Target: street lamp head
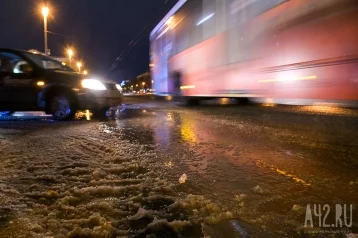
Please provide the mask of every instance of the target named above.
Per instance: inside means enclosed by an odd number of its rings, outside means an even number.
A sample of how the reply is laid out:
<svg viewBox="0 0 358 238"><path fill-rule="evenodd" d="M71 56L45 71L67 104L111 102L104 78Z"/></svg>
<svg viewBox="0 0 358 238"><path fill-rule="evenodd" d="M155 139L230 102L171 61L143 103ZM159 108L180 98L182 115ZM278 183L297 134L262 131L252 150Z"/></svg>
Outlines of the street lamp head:
<svg viewBox="0 0 358 238"><path fill-rule="evenodd" d="M79 68L82 67L82 63L80 62L78 62L77 65Z"/></svg>
<svg viewBox="0 0 358 238"><path fill-rule="evenodd" d="M67 52L70 58L71 56L72 58L73 54L74 54L72 49L68 49Z"/></svg>
<svg viewBox="0 0 358 238"><path fill-rule="evenodd" d="M142 82L142 85L145 85L145 82Z"/></svg>
<svg viewBox="0 0 358 238"><path fill-rule="evenodd" d="M86 71L85 69L83 72L84 75L87 75L88 73L87 69Z"/></svg>
<svg viewBox="0 0 358 238"><path fill-rule="evenodd" d="M46 18L49 14L49 8L45 6L43 7L42 8L42 15Z"/></svg>

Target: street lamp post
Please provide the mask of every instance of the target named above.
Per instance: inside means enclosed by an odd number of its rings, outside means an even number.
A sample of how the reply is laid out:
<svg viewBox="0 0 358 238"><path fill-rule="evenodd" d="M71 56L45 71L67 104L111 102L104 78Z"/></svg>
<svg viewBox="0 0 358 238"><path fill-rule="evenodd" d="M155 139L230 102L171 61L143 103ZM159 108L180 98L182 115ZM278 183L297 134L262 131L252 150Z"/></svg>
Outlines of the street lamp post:
<svg viewBox="0 0 358 238"><path fill-rule="evenodd" d="M43 7L42 10L42 14L44 18L44 38L45 52L46 56L48 54L48 50L47 33L47 20L49 12L49 8L47 7Z"/></svg>
<svg viewBox="0 0 358 238"><path fill-rule="evenodd" d="M78 61L77 66L80 74L81 71L82 63L80 62L79 63Z"/></svg>
<svg viewBox="0 0 358 238"><path fill-rule="evenodd" d="M68 49L67 51L69 58L69 63L71 67L72 65L73 50L72 49Z"/></svg>

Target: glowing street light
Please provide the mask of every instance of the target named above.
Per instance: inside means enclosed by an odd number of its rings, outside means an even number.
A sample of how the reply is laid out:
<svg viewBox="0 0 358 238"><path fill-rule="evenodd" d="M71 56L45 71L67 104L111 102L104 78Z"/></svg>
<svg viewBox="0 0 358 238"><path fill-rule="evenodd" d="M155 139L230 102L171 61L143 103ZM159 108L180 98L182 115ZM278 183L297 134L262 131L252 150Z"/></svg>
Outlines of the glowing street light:
<svg viewBox="0 0 358 238"><path fill-rule="evenodd" d="M80 73L81 71L82 63L81 62L77 62L77 66Z"/></svg>
<svg viewBox="0 0 358 238"><path fill-rule="evenodd" d="M47 33L47 20L49 13L49 8L45 6L43 7L42 8L42 14L44 18L44 35L45 51L46 56L48 54L48 50Z"/></svg>
<svg viewBox="0 0 358 238"><path fill-rule="evenodd" d="M83 72L84 75L87 75L88 73L87 69L86 71L85 69Z"/></svg>
<svg viewBox="0 0 358 238"><path fill-rule="evenodd" d="M69 61L71 67L72 64L72 58L74 54L73 50L69 48L68 50L67 48L67 53L69 57Z"/></svg>
<svg viewBox="0 0 358 238"><path fill-rule="evenodd" d="M45 18L47 18L49 14L49 8L45 6L43 7L42 8L42 13Z"/></svg>

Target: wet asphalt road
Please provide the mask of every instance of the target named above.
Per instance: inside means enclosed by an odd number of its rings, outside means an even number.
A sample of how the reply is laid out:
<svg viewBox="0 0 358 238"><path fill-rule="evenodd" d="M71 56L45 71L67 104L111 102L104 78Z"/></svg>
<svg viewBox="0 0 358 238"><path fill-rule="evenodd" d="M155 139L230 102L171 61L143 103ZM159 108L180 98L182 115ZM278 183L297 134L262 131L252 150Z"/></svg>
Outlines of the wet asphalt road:
<svg viewBox="0 0 358 238"><path fill-rule="evenodd" d="M224 99L216 103L208 102L201 106L189 108L170 102L149 100L145 97L128 97L120 113L114 118L94 119L87 121L85 117L71 122L56 122L46 119L0 121L0 148L2 152L0 167L0 237L122 237L156 234L158 238L179 236L188 237L261 237L336 236L346 237L345 233L358 233L358 111L324 106L307 107L247 106L228 105L229 101ZM331 209L325 222L332 227L318 228L318 217L313 216L314 228L304 227L307 204L328 204ZM354 223L338 228L333 228L336 204L352 205ZM184 173L187 179L181 184L178 180ZM322 219L326 213L324 209Z"/></svg>

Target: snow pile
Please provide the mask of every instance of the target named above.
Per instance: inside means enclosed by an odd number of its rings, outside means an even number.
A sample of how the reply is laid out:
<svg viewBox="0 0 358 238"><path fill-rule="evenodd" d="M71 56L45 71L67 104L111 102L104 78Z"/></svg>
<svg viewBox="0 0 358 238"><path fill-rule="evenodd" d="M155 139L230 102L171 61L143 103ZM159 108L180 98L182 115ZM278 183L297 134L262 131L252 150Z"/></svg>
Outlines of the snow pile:
<svg viewBox="0 0 358 238"><path fill-rule="evenodd" d="M190 220L194 222L199 224L203 222L211 224L214 224L227 219L232 219L234 215L231 211L226 210L222 208L218 205L207 199L202 196L194 195L188 195L185 199L181 199L174 204L169 207L169 210L173 212L177 211L186 212L190 215Z"/></svg>
<svg viewBox="0 0 358 238"><path fill-rule="evenodd" d="M17 237L52 237L56 238L75 237L103 237L154 236L158 237L195 236L202 236L201 223L215 223L221 220L232 218L233 214L201 196L181 194L177 192L178 182L166 180L168 174L164 171L170 169L164 162L166 158L150 146L126 139L128 135L119 128L113 128L104 123L87 123L57 128L46 131L36 131L25 136L21 133L16 133L6 136L6 143L1 144L3 150L14 152L4 155L0 169L0 237L5 237L17 231ZM16 189L8 186L9 182L16 185ZM116 133L103 133L105 129ZM37 142L29 145L28 141Z"/></svg>

